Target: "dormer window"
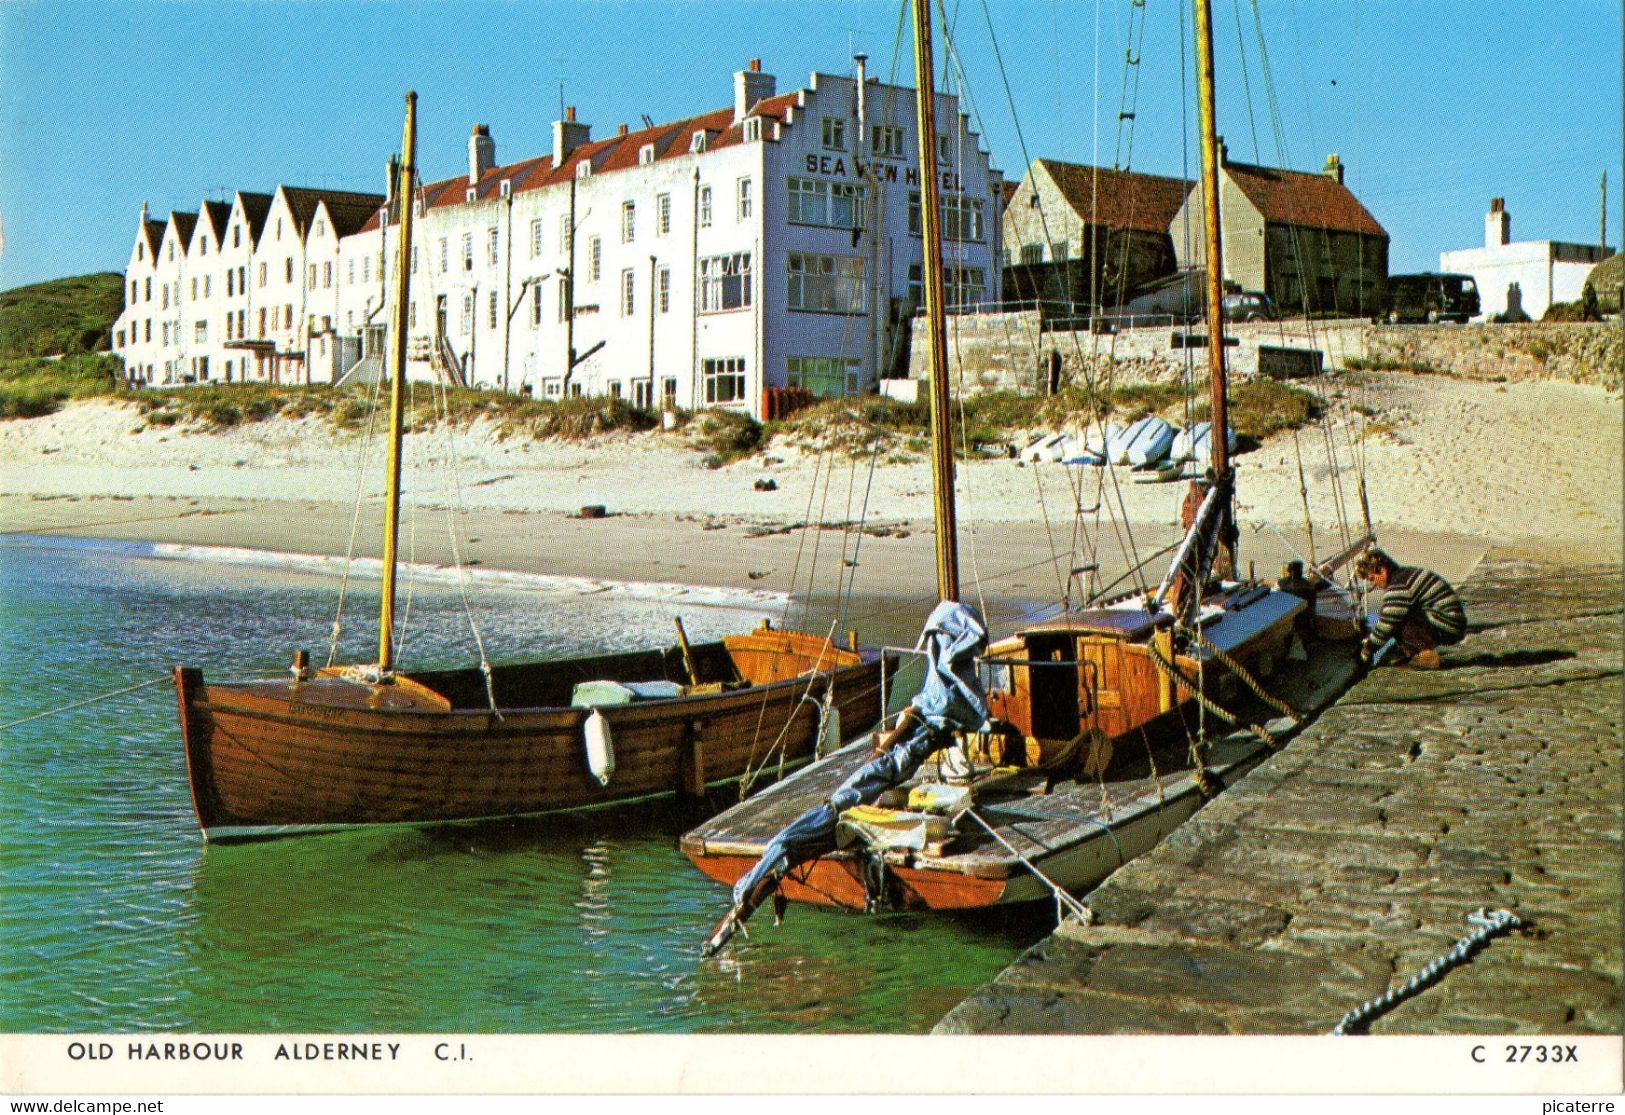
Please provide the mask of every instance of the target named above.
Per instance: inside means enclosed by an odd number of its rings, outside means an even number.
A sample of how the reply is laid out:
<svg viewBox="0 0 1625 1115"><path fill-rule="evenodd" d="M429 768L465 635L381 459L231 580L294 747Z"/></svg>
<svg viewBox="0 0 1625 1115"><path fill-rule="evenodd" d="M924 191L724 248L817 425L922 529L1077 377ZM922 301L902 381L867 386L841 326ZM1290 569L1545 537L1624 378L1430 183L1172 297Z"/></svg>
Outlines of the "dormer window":
<svg viewBox="0 0 1625 1115"><path fill-rule="evenodd" d="M761 140L761 119L757 117L752 117L745 120L743 126L743 137L745 142L756 142Z"/></svg>
<svg viewBox="0 0 1625 1115"><path fill-rule="evenodd" d="M477 197L477 189L474 187L470 187L465 190L465 202L470 203L474 202Z"/></svg>
<svg viewBox="0 0 1625 1115"><path fill-rule="evenodd" d="M590 176L592 172L592 165L590 160L584 160L577 164L575 173L577 178L585 178Z"/></svg>
<svg viewBox="0 0 1625 1115"><path fill-rule="evenodd" d="M653 143L642 145L639 150L639 165L651 165L655 160L655 151Z"/></svg>
<svg viewBox="0 0 1625 1115"><path fill-rule="evenodd" d="M499 193L501 197L505 199L511 197L512 191L512 185L511 180L505 179L499 183Z"/></svg>
<svg viewBox="0 0 1625 1115"><path fill-rule="evenodd" d="M705 151L707 146L707 133L704 131L697 131L691 136L690 153L699 153Z"/></svg>

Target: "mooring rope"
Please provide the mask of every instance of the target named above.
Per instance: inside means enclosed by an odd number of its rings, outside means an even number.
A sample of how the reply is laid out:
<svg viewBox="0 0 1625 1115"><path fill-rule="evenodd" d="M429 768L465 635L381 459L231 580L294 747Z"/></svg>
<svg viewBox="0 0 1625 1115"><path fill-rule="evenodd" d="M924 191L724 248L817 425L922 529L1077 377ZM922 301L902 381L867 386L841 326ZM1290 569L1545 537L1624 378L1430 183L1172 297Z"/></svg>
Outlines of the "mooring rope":
<svg viewBox="0 0 1625 1115"><path fill-rule="evenodd" d="M1403 984L1389 989L1384 995L1366 1002L1344 1014L1331 1032L1331 1036L1346 1036L1361 1029L1374 1018L1406 999L1429 987L1450 970L1469 959L1474 952L1485 946L1489 938L1513 928L1523 928L1524 922L1509 910L1501 909L1492 912L1484 907L1466 916L1466 920L1476 928L1456 943L1449 951L1435 958Z"/></svg>
<svg viewBox="0 0 1625 1115"><path fill-rule="evenodd" d="M1056 903L1058 920L1064 920L1063 909L1079 920L1081 924L1087 925L1093 922L1093 913L1085 905L1069 894L1003 837L972 808L964 811L1036 877L1049 888ZM1125 862L1122 849L1118 843L1116 835L1108 826L1101 824L1118 851L1120 862Z"/></svg>
<svg viewBox="0 0 1625 1115"><path fill-rule="evenodd" d="M1224 665L1267 705L1297 723L1302 719L1301 713L1286 703L1266 691L1253 675L1231 656L1213 644L1202 635L1198 629L1192 628L1187 630L1194 642Z"/></svg>
<svg viewBox="0 0 1625 1115"><path fill-rule="evenodd" d="M37 713L0 725L0 731L4 731L19 725L60 713L80 708L118 696L172 681L172 675L164 674L146 681L118 689L66 705Z"/></svg>

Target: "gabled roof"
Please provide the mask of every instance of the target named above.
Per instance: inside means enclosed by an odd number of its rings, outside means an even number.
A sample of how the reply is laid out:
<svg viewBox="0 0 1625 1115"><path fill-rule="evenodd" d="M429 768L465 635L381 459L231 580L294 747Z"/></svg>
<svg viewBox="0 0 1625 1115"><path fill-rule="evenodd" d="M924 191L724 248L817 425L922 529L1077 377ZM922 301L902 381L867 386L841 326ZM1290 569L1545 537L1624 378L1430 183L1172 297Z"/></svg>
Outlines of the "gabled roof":
<svg viewBox="0 0 1625 1115"><path fill-rule="evenodd" d="M327 212L335 237L341 238L352 235L374 218L384 203L386 197L380 195L357 195L323 196L319 203Z"/></svg>
<svg viewBox="0 0 1625 1115"><path fill-rule="evenodd" d="M148 219L142 219L137 238L143 239L146 245L148 258L156 260L167 222Z"/></svg>
<svg viewBox="0 0 1625 1115"><path fill-rule="evenodd" d="M318 206L325 202L336 223L340 220L339 213L344 212L346 222L352 221L358 227L365 222L368 213L383 204L384 195L376 194L283 186L278 189L285 199L299 236L303 238L310 228Z"/></svg>
<svg viewBox="0 0 1625 1115"><path fill-rule="evenodd" d="M1193 183L1180 179L1039 159L1034 162L1043 167L1081 221L1104 227L1167 234Z"/></svg>
<svg viewBox="0 0 1625 1115"><path fill-rule="evenodd" d="M1328 175L1270 168L1226 161L1224 170L1237 187L1269 223L1338 231L1349 231L1386 238L1386 231L1343 184Z"/></svg>
<svg viewBox="0 0 1625 1115"><path fill-rule="evenodd" d="M198 215L194 213L172 212L169 217L169 223L175 230L177 238L183 250L189 247L192 234L196 225Z"/></svg>
<svg viewBox="0 0 1625 1115"><path fill-rule="evenodd" d="M227 203L222 201L204 201L200 207L200 218L211 232L216 243L220 243L229 218L231 206Z"/></svg>
<svg viewBox="0 0 1625 1115"><path fill-rule="evenodd" d="M251 193L238 191L237 200L243 210L251 240L257 242L263 229L273 198L268 194Z"/></svg>

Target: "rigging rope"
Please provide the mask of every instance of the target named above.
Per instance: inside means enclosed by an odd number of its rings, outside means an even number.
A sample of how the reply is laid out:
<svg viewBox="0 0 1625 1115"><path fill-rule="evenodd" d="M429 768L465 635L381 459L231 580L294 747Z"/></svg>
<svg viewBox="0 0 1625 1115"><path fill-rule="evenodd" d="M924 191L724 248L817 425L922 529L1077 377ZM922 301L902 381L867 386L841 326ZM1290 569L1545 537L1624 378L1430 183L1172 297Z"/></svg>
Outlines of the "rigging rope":
<svg viewBox="0 0 1625 1115"><path fill-rule="evenodd" d="M1002 836L972 807L964 812L973 819L1051 891L1057 907L1057 921L1064 920L1063 909L1082 924L1087 925L1093 923L1093 912L1081 902L1068 893ZM1116 835L1110 827L1095 819L1094 823L1106 831L1118 853L1120 864L1126 861Z"/></svg>

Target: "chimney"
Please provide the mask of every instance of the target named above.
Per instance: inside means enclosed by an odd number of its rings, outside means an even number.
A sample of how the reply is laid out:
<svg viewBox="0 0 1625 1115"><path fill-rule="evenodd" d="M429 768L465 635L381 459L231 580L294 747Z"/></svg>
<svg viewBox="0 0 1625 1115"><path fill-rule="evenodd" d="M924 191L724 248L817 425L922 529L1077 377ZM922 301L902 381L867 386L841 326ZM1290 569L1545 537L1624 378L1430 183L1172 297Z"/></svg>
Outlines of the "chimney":
<svg viewBox="0 0 1625 1115"><path fill-rule="evenodd" d="M1510 242L1510 216L1505 207L1504 197L1491 198L1490 210L1485 219L1485 247L1503 246Z"/></svg>
<svg viewBox="0 0 1625 1115"><path fill-rule="evenodd" d="M1328 155L1323 168L1322 174L1333 179L1340 185L1344 184L1344 167L1337 152Z"/></svg>
<svg viewBox="0 0 1625 1115"><path fill-rule="evenodd" d="M1228 148L1227 144L1222 136L1216 137L1218 150L1219 164L1222 166L1229 164Z"/></svg>
<svg viewBox="0 0 1625 1115"><path fill-rule="evenodd" d="M867 142L867 99L866 95L867 73L867 54L860 52L854 55L856 74L856 112L858 124L859 143L857 149L861 152L867 149L862 145Z"/></svg>
<svg viewBox="0 0 1625 1115"><path fill-rule="evenodd" d="M143 201L141 209L141 220L146 223L149 219L149 206L147 201Z"/></svg>
<svg viewBox="0 0 1625 1115"><path fill-rule="evenodd" d="M389 157L386 172L385 206L393 208L398 185L399 171L399 162L396 154L392 152Z"/></svg>
<svg viewBox="0 0 1625 1115"><path fill-rule="evenodd" d="M776 81L772 75L761 73L761 59L751 59L746 70L735 72L734 77L734 108L733 123L740 123L752 107L760 101L775 95Z"/></svg>
<svg viewBox="0 0 1625 1115"><path fill-rule="evenodd" d="M628 133L629 129L627 123L620 123L617 128L617 137L625 137Z"/></svg>
<svg viewBox="0 0 1625 1115"><path fill-rule="evenodd" d="M472 129L469 144L469 186L475 186L484 174L495 166L495 146L490 134L489 126L484 124L475 124Z"/></svg>
<svg viewBox="0 0 1625 1115"><path fill-rule="evenodd" d="M553 127L553 159L555 169L561 166L574 150L590 140L590 126L576 122L576 106L568 106L565 110L565 118L561 121L555 121Z"/></svg>

